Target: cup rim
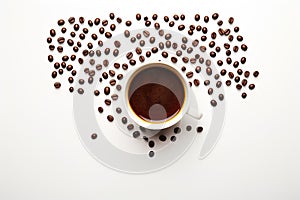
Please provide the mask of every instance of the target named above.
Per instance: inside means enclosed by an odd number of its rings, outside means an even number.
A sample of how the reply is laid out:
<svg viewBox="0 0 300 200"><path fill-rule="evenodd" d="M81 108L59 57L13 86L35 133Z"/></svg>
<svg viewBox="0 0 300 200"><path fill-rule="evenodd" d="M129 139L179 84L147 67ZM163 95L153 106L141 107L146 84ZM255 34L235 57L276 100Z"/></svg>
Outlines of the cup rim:
<svg viewBox="0 0 300 200"><path fill-rule="evenodd" d="M138 125L148 129L157 130L159 130L167 128L175 124L180 121L187 111L188 110L190 97L189 96L190 93L187 80L185 78L177 68L170 63L160 62L150 62L143 65L136 69L132 70L130 74L128 74L126 82L125 90L125 96L124 100L126 110L132 120L134 120ZM153 65L166 68L172 70L180 80L184 89L184 100L180 110L177 114L170 118L170 119L152 122L144 120L138 116L136 114L133 110L130 104L128 94L130 84L136 75L143 70L153 67Z"/></svg>

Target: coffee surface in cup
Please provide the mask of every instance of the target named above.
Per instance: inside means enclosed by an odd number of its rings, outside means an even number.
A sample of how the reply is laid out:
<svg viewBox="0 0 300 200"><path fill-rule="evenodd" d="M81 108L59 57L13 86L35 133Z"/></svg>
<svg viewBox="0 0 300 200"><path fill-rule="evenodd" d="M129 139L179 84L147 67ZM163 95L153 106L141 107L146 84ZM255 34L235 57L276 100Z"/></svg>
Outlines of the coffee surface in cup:
<svg viewBox="0 0 300 200"><path fill-rule="evenodd" d="M140 118L146 121L152 122L159 121L166 121L176 116L179 112L184 102L185 98L185 91L182 80L178 76L173 70L163 67L158 64L143 69L135 74L133 78L130 83L128 91L129 102L132 109L135 114Z"/></svg>

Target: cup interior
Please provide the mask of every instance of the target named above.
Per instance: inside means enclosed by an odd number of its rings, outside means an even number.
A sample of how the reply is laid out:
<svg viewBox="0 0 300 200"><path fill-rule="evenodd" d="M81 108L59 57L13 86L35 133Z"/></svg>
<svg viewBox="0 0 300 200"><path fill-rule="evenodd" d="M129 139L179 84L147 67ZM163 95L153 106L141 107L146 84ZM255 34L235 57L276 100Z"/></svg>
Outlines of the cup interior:
<svg viewBox="0 0 300 200"><path fill-rule="evenodd" d="M180 72L168 65L163 63L150 63L141 67L133 73L127 83L126 90L126 99L129 110L134 120L141 125L151 128L154 124L158 125L161 124L168 125L178 122L185 110L187 101L187 84Z"/></svg>

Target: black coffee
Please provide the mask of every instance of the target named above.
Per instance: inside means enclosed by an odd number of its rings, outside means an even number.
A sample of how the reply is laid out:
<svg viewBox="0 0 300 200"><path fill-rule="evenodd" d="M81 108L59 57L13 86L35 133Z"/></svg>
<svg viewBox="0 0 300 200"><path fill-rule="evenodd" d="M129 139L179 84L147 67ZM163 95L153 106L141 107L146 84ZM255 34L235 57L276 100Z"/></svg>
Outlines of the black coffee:
<svg viewBox="0 0 300 200"><path fill-rule="evenodd" d="M157 121L165 121L174 117L180 110L184 102L185 95L185 91L183 83L176 73L169 67L161 64L154 64L150 66L147 66L136 74L132 80L130 84L128 92L129 102L132 109L137 116L146 121L154 122Z"/></svg>

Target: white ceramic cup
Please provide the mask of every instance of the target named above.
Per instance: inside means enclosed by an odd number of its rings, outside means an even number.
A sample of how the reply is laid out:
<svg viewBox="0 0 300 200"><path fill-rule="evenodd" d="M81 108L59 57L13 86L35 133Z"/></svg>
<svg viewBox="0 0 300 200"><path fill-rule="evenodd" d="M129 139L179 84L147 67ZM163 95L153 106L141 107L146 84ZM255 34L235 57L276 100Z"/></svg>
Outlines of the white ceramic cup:
<svg viewBox="0 0 300 200"><path fill-rule="evenodd" d="M128 114L138 125L148 129L155 130L159 130L167 128L175 124L180 121L187 112L189 110L190 96L190 89L189 84L186 78L185 77L177 67L164 63L150 63L142 66L136 69L131 70L126 76L125 80L124 80L126 84L125 89L123 94L125 98L124 99L124 104ZM184 91L184 99L180 109L175 115L170 118L164 119L166 120L150 121L141 118L135 113L131 107L129 100L129 90L130 84L131 84L134 77L143 70L144 70L153 67L160 67L165 69L170 70L177 76L181 83Z"/></svg>

